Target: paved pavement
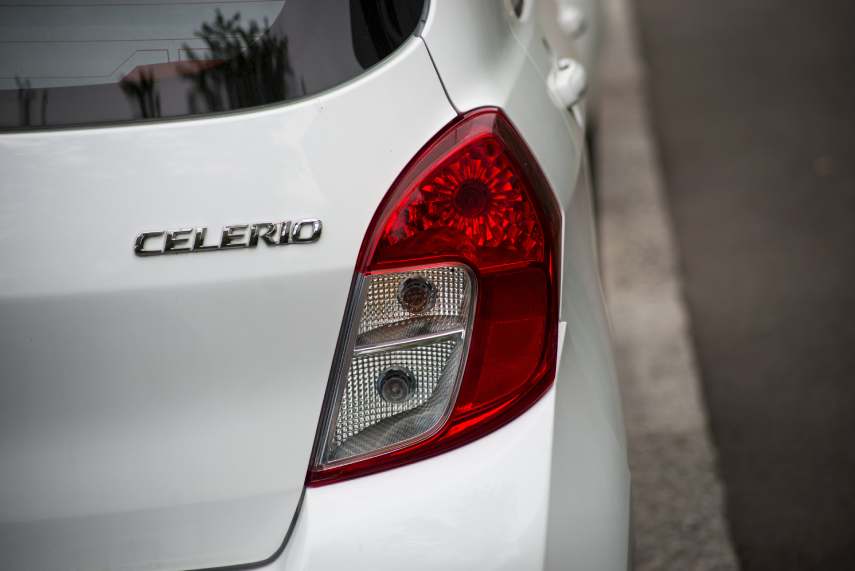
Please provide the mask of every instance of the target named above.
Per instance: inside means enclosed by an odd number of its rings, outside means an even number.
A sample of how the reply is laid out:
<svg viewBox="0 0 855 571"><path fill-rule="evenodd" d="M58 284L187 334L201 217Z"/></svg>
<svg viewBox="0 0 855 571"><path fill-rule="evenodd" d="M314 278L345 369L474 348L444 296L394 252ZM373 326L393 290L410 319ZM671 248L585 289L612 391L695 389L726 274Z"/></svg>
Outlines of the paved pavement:
<svg viewBox="0 0 855 571"><path fill-rule="evenodd" d="M654 125L658 137L703 386L726 490L726 505L732 536L744 570L855 570L855 30L855 4L849 0L636 0L648 73Z"/></svg>
<svg viewBox="0 0 855 571"><path fill-rule="evenodd" d="M605 0L609 39L602 60L598 121L597 174L604 287L611 312L624 407L633 484L634 563L636 571L730 570L737 567L722 514L722 494L702 403L684 303L681 296L673 239L654 142L650 132L643 86L643 69L639 62L632 17L627 0Z"/></svg>

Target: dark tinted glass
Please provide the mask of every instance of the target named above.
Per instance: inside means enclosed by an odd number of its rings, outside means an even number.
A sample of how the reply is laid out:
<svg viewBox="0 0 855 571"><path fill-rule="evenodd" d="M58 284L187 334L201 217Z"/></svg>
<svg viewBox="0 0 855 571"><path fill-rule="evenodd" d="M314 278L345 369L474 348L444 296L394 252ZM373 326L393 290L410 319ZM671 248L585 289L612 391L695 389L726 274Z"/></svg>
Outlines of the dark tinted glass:
<svg viewBox="0 0 855 571"><path fill-rule="evenodd" d="M58 126L145 120L220 112L279 102L315 94L353 78L394 51L414 32L425 0L296 0L226 1L188 0L168 2L161 0L59 0L41 1L0 0L0 130L18 130Z"/></svg>

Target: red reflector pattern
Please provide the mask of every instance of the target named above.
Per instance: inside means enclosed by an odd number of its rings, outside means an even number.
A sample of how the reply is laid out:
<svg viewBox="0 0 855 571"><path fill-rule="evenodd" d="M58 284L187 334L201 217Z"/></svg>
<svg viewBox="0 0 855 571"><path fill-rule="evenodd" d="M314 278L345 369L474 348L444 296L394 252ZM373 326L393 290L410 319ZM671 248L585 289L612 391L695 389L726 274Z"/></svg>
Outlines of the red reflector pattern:
<svg viewBox="0 0 855 571"><path fill-rule="evenodd" d="M553 193L522 138L498 108L476 109L455 119L419 152L393 185L377 211L364 240L357 265L357 283L372 276L448 264L464 265L473 277L474 317L466 329L466 353L461 359L465 366L449 413L442 417L441 425L428 427L399 446L376 450L375 455L360 446L360 455L344 463L329 462L329 443L320 435L315 458L307 479L309 485L321 485L380 471L435 455L488 434L523 413L549 389L556 370L561 212ZM321 435L330 434L343 391L332 386L326 403ZM405 320L409 332L429 325L428 318L413 314ZM393 417L365 430L399 430ZM340 348L339 358L349 359L350 348ZM344 327L357 331L360 323L346 323ZM351 295L351 305L368 303ZM352 315L360 315L364 307L351 307Z"/></svg>
<svg viewBox="0 0 855 571"><path fill-rule="evenodd" d="M478 249L502 249L522 260L541 260L543 256L544 237L532 203L517 169L507 155L500 141L491 134L485 134L441 163L404 200L394 211L383 231L382 245L392 245L432 229L447 229Z"/></svg>

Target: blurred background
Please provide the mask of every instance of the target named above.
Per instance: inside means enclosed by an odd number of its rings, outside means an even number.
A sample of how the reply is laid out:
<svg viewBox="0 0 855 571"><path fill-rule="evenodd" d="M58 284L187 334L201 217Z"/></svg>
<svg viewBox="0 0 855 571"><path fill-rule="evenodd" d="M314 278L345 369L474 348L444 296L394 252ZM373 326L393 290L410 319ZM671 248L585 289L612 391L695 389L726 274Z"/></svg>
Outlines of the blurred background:
<svg viewBox="0 0 855 571"><path fill-rule="evenodd" d="M637 569L734 569L758 570L855 569L855 169L855 3L838 0L812 2L787 0L603 0L606 24L595 150L599 190L605 290L610 302L623 386L633 474Z"/></svg>

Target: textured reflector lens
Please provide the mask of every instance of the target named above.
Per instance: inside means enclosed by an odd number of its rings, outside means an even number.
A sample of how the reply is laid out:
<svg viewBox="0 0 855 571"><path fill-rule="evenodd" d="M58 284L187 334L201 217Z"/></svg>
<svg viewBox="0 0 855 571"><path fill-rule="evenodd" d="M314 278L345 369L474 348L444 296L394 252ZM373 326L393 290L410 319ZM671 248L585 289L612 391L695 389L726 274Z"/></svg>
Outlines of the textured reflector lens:
<svg viewBox="0 0 855 571"><path fill-rule="evenodd" d="M429 435L444 422L451 410L459 385L472 314L474 282L470 272L462 265L449 265L395 272L373 274L363 277L364 302L358 323L353 324L353 342L349 362L340 369L340 405L320 460L321 465L336 465L375 455ZM407 310L407 299L419 307L417 312Z"/></svg>
<svg viewBox="0 0 855 571"><path fill-rule="evenodd" d="M466 325L468 307L471 297L471 279L468 272L461 266L432 267L424 270L374 274L367 278L367 291L358 329L357 345L368 345L372 343L411 337L428 333L462 328ZM413 279L431 282L433 301L417 313L409 312L400 299L400 290Z"/></svg>

